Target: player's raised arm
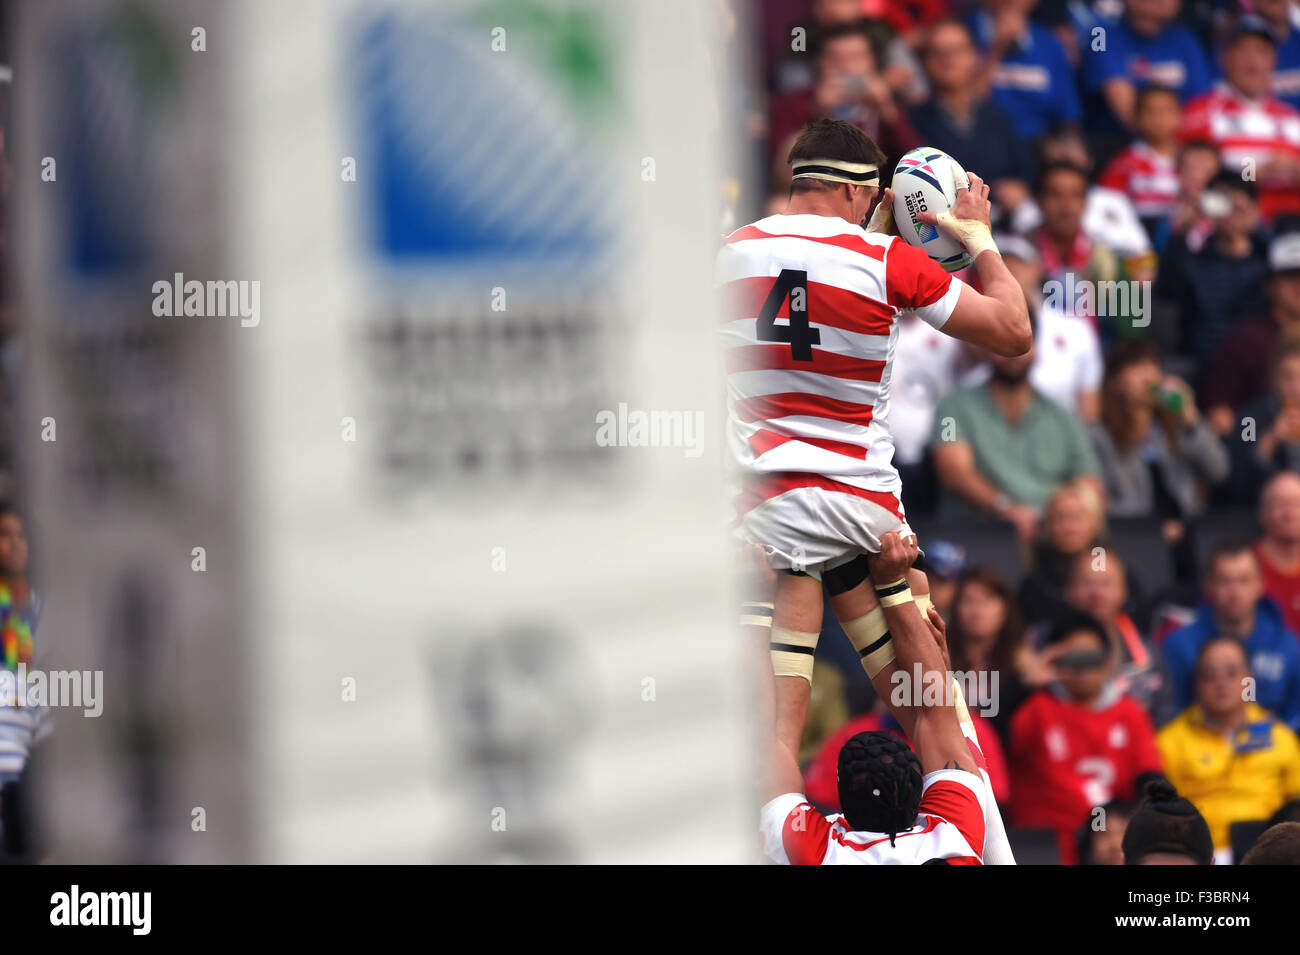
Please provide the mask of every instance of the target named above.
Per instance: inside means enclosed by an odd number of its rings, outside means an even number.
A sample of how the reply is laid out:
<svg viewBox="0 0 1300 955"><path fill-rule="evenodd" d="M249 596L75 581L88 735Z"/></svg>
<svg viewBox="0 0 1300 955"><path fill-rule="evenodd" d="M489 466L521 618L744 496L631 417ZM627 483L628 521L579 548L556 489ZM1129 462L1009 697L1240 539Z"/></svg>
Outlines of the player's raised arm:
<svg viewBox="0 0 1300 955"><path fill-rule="evenodd" d="M891 679L897 683L886 697L891 709L895 709L896 696L901 690L904 703L912 706L912 742L924 773L956 768L974 773L978 772L970 747L962 731L950 687L951 681L942 645L923 618L907 584L907 571L917 556L915 539L902 540L897 532L892 531L881 537L881 554L868 555L869 570L892 638L898 672Z"/></svg>
<svg viewBox="0 0 1300 955"><path fill-rule="evenodd" d="M971 255L983 289L982 293L964 284L952 313L941 329L949 335L1009 358L1025 354L1032 346L1032 331L1024 293L1004 263L991 236L989 188L976 174L969 174L970 187L958 190L957 199L949 213L922 212L917 215L918 221L936 225L944 233L964 245Z"/></svg>

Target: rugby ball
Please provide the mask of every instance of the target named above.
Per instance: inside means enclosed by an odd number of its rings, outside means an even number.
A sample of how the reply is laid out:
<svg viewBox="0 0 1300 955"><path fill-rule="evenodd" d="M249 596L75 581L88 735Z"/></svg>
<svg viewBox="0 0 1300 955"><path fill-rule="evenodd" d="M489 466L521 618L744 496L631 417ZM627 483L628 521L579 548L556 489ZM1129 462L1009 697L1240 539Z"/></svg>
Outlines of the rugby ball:
<svg viewBox="0 0 1300 955"><path fill-rule="evenodd" d="M945 152L933 147L923 146L911 150L902 157L895 168L892 182L895 224L901 237L910 244L923 250L950 273L970 266L971 256L962 244L942 234L935 225L916 221L920 212L944 213L950 210L957 197L957 189L969 187L969 179L963 168Z"/></svg>

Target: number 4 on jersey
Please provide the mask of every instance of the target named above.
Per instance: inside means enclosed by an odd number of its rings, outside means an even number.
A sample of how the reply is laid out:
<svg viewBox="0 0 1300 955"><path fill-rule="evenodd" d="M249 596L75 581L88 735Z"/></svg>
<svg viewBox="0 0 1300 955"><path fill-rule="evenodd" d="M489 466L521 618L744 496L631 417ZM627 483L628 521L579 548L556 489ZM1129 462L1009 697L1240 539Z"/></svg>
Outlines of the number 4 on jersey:
<svg viewBox="0 0 1300 955"><path fill-rule="evenodd" d="M820 331L809 326L807 272L803 270L783 269L778 276L773 287L764 301L757 320L757 339L766 342L783 342L790 344L792 359L800 361L813 361L812 344L820 344ZM778 325L775 320L787 296L790 300L789 319L788 324Z"/></svg>

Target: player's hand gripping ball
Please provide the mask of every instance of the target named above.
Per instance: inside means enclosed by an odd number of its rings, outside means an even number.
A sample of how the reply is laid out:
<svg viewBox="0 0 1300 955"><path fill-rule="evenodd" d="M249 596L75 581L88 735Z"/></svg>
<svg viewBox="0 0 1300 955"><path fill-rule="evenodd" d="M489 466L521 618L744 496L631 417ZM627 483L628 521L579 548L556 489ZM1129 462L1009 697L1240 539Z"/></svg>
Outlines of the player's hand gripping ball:
<svg viewBox="0 0 1300 955"><path fill-rule="evenodd" d="M970 265L972 256L962 244L942 231L935 225L919 221L917 217L922 212L941 214L950 211L957 198L957 190L970 187L970 180L964 169L946 153L934 147L923 146L911 150L901 158L894 171L892 183L894 218L899 235L910 244L923 250L947 271L956 272Z"/></svg>

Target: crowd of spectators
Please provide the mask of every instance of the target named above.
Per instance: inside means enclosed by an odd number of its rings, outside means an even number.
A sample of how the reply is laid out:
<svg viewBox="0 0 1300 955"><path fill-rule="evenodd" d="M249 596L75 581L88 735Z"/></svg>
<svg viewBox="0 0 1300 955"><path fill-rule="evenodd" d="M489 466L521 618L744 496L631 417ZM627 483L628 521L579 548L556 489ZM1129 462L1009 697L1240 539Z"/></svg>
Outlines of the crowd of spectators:
<svg viewBox="0 0 1300 955"><path fill-rule="evenodd" d="M916 145L937 146L991 184L996 239L1029 302L1036 340L1031 354L1015 360L980 354L917 320L902 320L897 335L890 415L908 518L920 533L936 602L947 620L954 669L989 678L971 681L1000 801L1017 839L1048 833L1040 858L1100 864L1122 861L1123 832L1150 784L1170 803L1184 796L1206 820L1219 862L1237 860L1269 825L1300 819L1300 332L1300 5L1286 0L763 0L755 5L756 70L762 81L745 99L755 181L735 190L737 224L783 210L787 198L789 141L803 124L820 115L852 121L871 135L893 162ZM852 657L838 657L841 634L820 641L817 694L840 715L808 723L809 797L834 810L834 755L846 734L889 725Z"/></svg>

